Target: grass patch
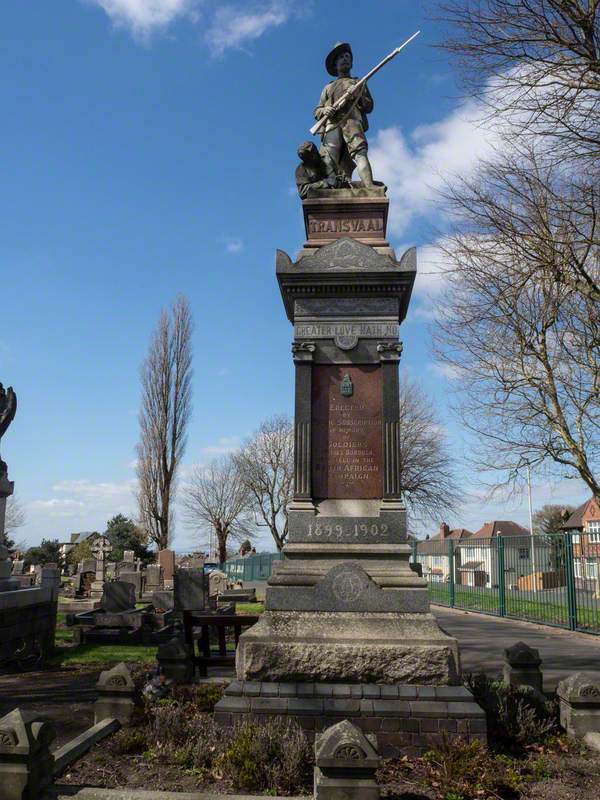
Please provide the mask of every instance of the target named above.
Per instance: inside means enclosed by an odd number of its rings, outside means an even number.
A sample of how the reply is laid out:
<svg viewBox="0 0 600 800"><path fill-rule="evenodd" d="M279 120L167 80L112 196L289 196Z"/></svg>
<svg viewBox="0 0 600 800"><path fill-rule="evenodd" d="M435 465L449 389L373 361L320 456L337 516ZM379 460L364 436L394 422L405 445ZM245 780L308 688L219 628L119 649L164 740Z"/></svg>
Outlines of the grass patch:
<svg viewBox="0 0 600 800"><path fill-rule="evenodd" d="M549 600L533 600L507 590L505 600L505 616L520 619L568 627L568 609L566 603L556 602ZM484 613L499 614L499 591L495 589L455 586L454 593L454 607ZM600 610L579 603L577 609L578 629L588 629L600 632ZM450 606L450 586L438 582L428 584L430 600L441 605Z"/></svg>
<svg viewBox="0 0 600 800"><path fill-rule="evenodd" d="M84 644L74 647L59 649L51 661L54 666L64 666L82 664L103 664L125 662L145 663L152 664L156 662L157 646L110 645Z"/></svg>
<svg viewBox="0 0 600 800"><path fill-rule="evenodd" d="M244 614L250 614L254 615L258 614L262 614L264 610L264 603L260 602L253 603L236 603L236 609L237 613Z"/></svg>

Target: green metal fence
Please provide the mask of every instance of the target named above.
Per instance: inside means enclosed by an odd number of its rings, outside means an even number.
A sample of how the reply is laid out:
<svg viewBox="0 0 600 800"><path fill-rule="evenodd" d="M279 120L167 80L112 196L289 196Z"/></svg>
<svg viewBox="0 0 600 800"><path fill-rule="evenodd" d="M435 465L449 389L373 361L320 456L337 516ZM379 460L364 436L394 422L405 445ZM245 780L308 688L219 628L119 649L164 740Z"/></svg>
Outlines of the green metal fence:
<svg viewBox="0 0 600 800"><path fill-rule="evenodd" d="M593 633L600 633L600 531L596 533L542 535L538 536L499 536L492 539L431 540L413 542L413 561L421 563L432 603Z"/></svg>
<svg viewBox="0 0 600 800"><path fill-rule="evenodd" d="M221 569L225 572L229 580L252 581L264 581L269 578L273 570L273 563L282 559L282 553L260 553L242 558L232 559L221 565Z"/></svg>

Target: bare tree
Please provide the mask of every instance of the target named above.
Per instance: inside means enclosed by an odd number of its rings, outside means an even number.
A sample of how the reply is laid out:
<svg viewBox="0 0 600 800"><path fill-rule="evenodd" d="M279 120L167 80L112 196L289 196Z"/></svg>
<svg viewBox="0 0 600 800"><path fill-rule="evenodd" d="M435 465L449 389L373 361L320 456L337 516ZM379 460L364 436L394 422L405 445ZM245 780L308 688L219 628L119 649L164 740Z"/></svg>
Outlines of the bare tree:
<svg viewBox="0 0 600 800"><path fill-rule="evenodd" d="M141 368L142 398L139 416L140 438L137 447L138 506L141 523L150 540L161 550L169 545L173 519L173 506L177 472L186 444L186 432L191 413L191 392L192 362L191 338L193 323L187 298L179 295L169 313L163 311L151 341L149 352Z"/></svg>
<svg viewBox="0 0 600 800"><path fill-rule="evenodd" d="M511 124L511 134L550 136L553 155L558 159L584 158L590 162L597 162L600 155L600 3L596 0L481 0L474 2L459 0L440 0L437 4L443 19L451 25L442 46L457 56L459 67L470 91L475 91L488 105L493 114L499 114Z"/></svg>
<svg viewBox="0 0 600 800"><path fill-rule="evenodd" d="M415 518L439 521L446 518L448 513L456 509L462 497L456 478L456 458L451 455L444 431L437 418L430 399L415 382L403 378L400 385L400 446L401 484L409 510Z"/></svg>
<svg viewBox="0 0 600 800"><path fill-rule="evenodd" d="M532 149L526 162L520 156L506 162L485 165L475 179L458 183L448 195L457 225L443 247L448 267L448 288L437 316L436 345L439 357L456 371L461 418L481 443L475 453L479 466L503 474L491 483L516 487L521 481L525 465L536 465L549 475L562 474L567 467L580 475L596 498L600 498L600 306L596 294L600 279L597 206L598 190L578 193L576 184L564 180L564 174L556 164L539 163Z"/></svg>
<svg viewBox="0 0 600 800"><path fill-rule="evenodd" d="M227 558L227 544L230 539L241 541L252 533L252 525L249 518L250 497L234 458L230 455L213 461L207 466L194 466L183 490L182 502L186 522L195 528L213 529L217 540L219 560L222 564Z"/></svg>
<svg viewBox="0 0 600 800"><path fill-rule="evenodd" d="M26 523L26 515L17 495L13 494L7 498L5 522L5 531L7 534L12 532Z"/></svg>
<svg viewBox="0 0 600 800"><path fill-rule="evenodd" d="M268 527L279 550L285 545L288 533L288 507L293 497L294 469L294 432L293 423L286 416L275 416L263 422L252 438L247 441L236 458L238 467L252 499L252 508L258 520Z"/></svg>

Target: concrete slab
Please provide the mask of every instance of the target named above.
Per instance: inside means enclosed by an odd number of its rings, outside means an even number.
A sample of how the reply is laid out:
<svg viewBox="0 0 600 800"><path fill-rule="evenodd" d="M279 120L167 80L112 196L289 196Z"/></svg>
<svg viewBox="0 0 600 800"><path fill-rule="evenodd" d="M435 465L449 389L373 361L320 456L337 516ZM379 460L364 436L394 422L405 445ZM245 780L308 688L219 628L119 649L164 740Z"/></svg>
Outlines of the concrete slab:
<svg viewBox="0 0 600 800"><path fill-rule="evenodd" d="M545 691L554 690L560 680L577 671L596 670L600 668L600 636L574 632L552 627L432 605L431 609L442 628L459 641L463 673L483 672L499 676L502 669L504 649L521 640L539 651L542 661Z"/></svg>

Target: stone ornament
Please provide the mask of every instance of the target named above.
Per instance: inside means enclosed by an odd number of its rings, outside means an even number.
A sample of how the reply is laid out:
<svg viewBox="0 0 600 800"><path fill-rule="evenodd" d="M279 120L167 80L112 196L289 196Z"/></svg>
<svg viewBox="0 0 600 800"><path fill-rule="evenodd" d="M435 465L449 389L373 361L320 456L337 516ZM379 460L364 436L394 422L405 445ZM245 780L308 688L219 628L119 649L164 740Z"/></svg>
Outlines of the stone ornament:
<svg viewBox="0 0 600 800"><path fill-rule="evenodd" d="M574 704L581 702L587 702L589 698L600 698L600 672L578 672L570 676L559 683L557 691L559 699Z"/></svg>
<svg viewBox="0 0 600 800"><path fill-rule="evenodd" d="M101 672L96 687L99 690L107 689L122 691L135 691L135 685L128 669L125 663L121 662L113 668Z"/></svg>
<svg viewBox="0 0 600 800"><path fill-rule="evenodd" d="M511 666L539 666L542 662L539 651L530 647L523 642L519 642L504 651L505 658Z"/></svg>
<svg viewBox="0 0 600 800"><path fill-rule="evenodd" d="M348 720L344 720L327 729L315 739L315 800L355 800L377 800L381 795L375 781L375 774L381 762L377 746L377 738L373 735L365 734Z"/></svg>
<svg viewBox="0 0 600 800"><path fill-rule="evenodd" d="M600 672L577 672L559 683L557 691L560 709L560 723L570 736L584 736L589 733L600 733Z"/></svg>

